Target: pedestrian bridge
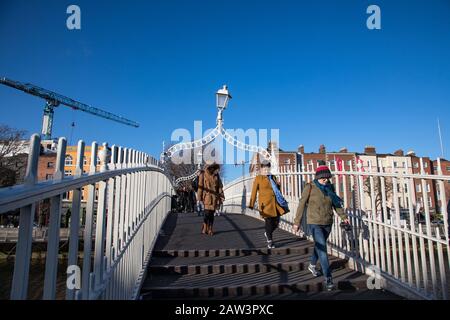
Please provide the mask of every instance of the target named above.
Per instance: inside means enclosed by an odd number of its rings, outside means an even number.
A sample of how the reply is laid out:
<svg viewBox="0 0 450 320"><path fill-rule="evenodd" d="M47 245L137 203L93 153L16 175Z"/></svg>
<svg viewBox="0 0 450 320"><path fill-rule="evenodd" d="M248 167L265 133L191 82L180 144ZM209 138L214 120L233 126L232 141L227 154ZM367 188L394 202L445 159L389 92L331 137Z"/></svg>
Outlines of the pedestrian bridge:
<svg viewBox="0 0 450 320"><path fill-rule="evenodd" d="M64 177L64 163L67 141L63 138L59 139L54 181L36 182L40 142L39 135L32 135L25 184L0 190L0 214L13 210L20 210L20 223L10 295L10 299L27 299L33 238L33 223L37 203L49 198L51 210L47 241L45 269L43 279L43 299L65 298L71 300L104 299L268 299L448 299L449 253L448 226L445 218L445 230L431 224L429 208L425 206L426 224L416 223L411 201L406 209L410 212L408 220L402 222L396 189L393 187L394 210L387 214L387 191L381 186L381 207L375 203L376 181L414 185L414 181L421 181L424 190L426 181L435 181L445 198L444 185L450 178L442 175L402 175L377 172L346 171L338 172L339 181L337 191L347 200L348 184L354 198L362 196L368 184L372 202L356 201L345 205L353 227L350 233L340 230L337 216L329 242L329 250L337 291L323 292L321 278L313 278L305 267L312 245L311 240L292 234L292 223L303 186L312 179L314 172L304 172L281 166L278 173L284 194L290 203L291 213L284 216L274 237L277 248L268 250L264 241L263 223L258 213L246 207L253 177L242 177L224 187L225 197L224 214L215 220L215 236L200 235L201 218L193 213L171 213L171 197L174 193L173 183L159 163L149 155L130 149L112 146L110 155L99 153L97 143L92 144L90 173L83 174L84 142L79 142L75 176ZM72 193L72 211L68 239L68 260L64 268L58 268L62 196L68 192ZM81 188L88 188L85 223L80 223ZM67 279L67 285L58 285L60 278ZM97 168L97 155L101 161Z"/></svg>

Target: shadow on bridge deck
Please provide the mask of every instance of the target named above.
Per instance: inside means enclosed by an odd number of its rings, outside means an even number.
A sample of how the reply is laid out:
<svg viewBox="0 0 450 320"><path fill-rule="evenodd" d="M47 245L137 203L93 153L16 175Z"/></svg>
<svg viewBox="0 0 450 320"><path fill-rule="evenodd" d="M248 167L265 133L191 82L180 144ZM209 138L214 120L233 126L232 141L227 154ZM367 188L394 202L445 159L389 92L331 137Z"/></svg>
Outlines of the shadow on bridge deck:
<svg viewBox="0 0 450 320"><path fill-rule="evenodd" d="M192 213L186 214L174 214L169 215L157 242L141 292L142 299L297 299L400 299L402 298L384 290L367 290L367 276L348 268L345 260L330 257L334 280L337 288L331 292L323 291L323 277L314 278L307 269L312 248L312 243L279 229L274 232L275 249L267 249L264 234L264 225L262 221L240 214L227 214L215 218L214 229L214 236L203 235L200 231L203 218Z"/></svg>

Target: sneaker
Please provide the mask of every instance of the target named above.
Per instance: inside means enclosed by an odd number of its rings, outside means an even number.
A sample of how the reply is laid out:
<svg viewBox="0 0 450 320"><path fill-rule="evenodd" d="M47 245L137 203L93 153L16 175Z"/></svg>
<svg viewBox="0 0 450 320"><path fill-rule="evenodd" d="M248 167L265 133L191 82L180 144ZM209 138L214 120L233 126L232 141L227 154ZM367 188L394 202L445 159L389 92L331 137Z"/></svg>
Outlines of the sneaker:
<svg viewBox="0 0 450 320"><path fill-rule="evenodd" d="M320 272L317 270L315 265L309 264L308 269L313 275L313 276L318 277L320 276Z"/></svg>
<svg viewBox="0 0 450 320"><path fill-rule="evenodd" d="M273 241L269 240L268 243L267 247L269 248L267 249L272 249L276 248L274 244L273 245Z"/></svg>
<svg viewBox="0 0 450 320"><path fill-rule="evenodd" d="M326 287L327 291L331 291L334 290L335 287L331 277L330 277L326 279Z"/></svg>

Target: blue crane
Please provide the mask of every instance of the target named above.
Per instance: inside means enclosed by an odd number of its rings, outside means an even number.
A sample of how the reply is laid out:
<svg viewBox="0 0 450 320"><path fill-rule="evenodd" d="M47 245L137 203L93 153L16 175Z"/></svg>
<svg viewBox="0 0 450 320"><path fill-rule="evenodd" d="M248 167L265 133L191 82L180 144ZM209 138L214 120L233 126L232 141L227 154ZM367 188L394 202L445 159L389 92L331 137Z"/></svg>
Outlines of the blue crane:
<svg viewBox="0 0 450 320"><path fill-rule="evenodd" d="M139 127L138 123L120 116L111 113L85 104L59 94L28 83L23 83L3 77L4 78L0 78L0 84L2 84L17 89L32 95L42 98L46 100L46 104L44 108L44 111L42 127L42 138L46 140L51 138L54 112L54 108L63 105L70 107L75 110L79 110L110 120L134 127Z"/></svg>

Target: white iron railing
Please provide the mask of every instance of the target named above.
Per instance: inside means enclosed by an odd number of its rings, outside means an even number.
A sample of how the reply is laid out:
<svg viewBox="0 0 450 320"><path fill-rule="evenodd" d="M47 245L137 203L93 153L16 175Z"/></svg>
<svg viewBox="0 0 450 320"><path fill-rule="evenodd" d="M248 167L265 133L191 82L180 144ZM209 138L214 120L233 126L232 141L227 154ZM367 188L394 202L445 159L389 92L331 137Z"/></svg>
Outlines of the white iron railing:
<svg viewBox="0 0 450 320"><path fill-rule="evenodd" d="M353 227L351 233L343 232L339 226L340 221L336 214L329 242L330 246L329 251L334 255L349 259L349 267L380 278L383 286L406 297L424 299L448 299L449 295L447 279L450 275L449 232L445 186L450 180L450 176L443 176L440 163L438 161L438 175L416 174L393 174L378 172L377 168L369 172L339 171L333 173L333 182L336 187L336 191L345 201L345 207ZM293 223L304 185L314 179L314 172L300 172L292 167L281 167L279 177L284 195L289 202L290 212L281 218L280 227L289 232L293 232ZM232 181L224 187L225 199L224 210L230 212L238 212L260 218L259 212L247 208L252 188L254 176L249 176ZM425 222L417 221L413 201L415 197L415 186L418 182L422 185L422 190L427 190L426 183L433 183L440 194L442 225L434 225L430 218L430 208L428 201L424 201ZM408 186L403 191L408 199L406 208L401 209L397 187L392 187L399 183ZM410 216L403 220L400 213L406 213ZM390 205L394 208L389 211Z"/></svg>
<svg viewBox="0 0 450 320"><path fill-rule="evenodd" d="M31 137L27 170L24 184L7 188L0 189L0 214L13 210L20 209L19 231L16 250L14 271L10 299L27 299L33 231L33 223L37 202L50 198L50 218L47 237L47 247L43 299L50 300L56 298L58 257L60 234L61 207L63 195L72 192L72 211L69 232L68 266L74 270L78 268L80 229L84 232L83 259L81 269L81 287L72 289L67 288L65 294L66 299L137 299L145 275L148 262L159 232L170 209L173 190L172 182L158 166L158 162L146 154L130 149L103 144L103 150L99 152L97 143L92 143L90 170L89 174L83 174L84 142L80 141L78 145L75 176L64 177L64 161L66 153L66 138L59 139L54 179L50 181L37 182L38 161L40 152L40 137L36 134ZM80 226L82 187L87 187L88 191L85 224ZM100 159L100 170L98 170L97 159L98 154Z"/></svg>

